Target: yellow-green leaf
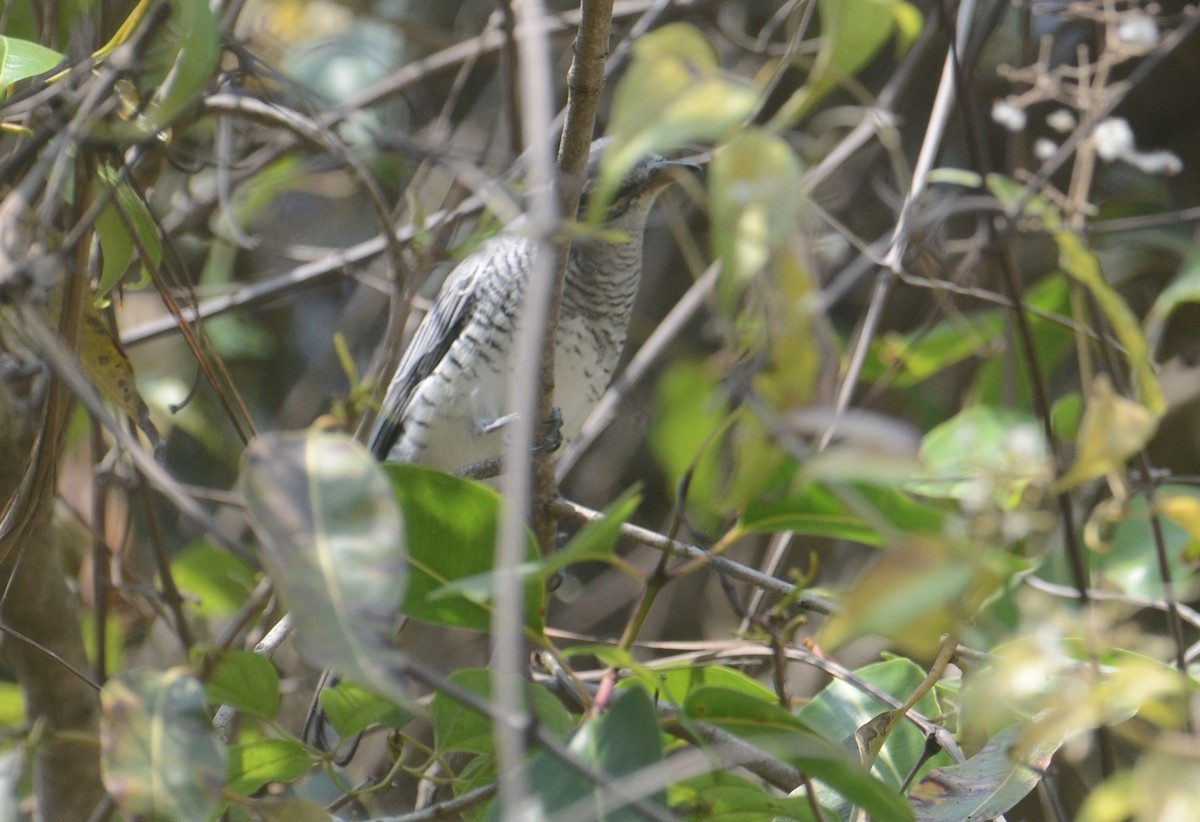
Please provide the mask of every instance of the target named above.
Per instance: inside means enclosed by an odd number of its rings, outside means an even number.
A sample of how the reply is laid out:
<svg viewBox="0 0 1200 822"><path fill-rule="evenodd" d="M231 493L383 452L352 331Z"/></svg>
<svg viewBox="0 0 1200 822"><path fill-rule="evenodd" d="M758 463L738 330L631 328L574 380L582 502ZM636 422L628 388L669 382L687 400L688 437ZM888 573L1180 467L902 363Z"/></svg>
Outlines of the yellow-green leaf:
<svg viewBox="0 0 1200 822"><path fill-rule="evenodd" d="M598 195L592 201L593 216L597 216L607 199L602 192L612 192L628 170L642 157L651 153L664 153L691 141L709 141L722 135L749 117L757 102L760 93L746 82L721 74L715 51L700 30L683 22L664 26L640 38L635 42L631 64L614 91L613 113L609 131L612 142L605 153Z"/></svg>
<svg viewBox="0 0 1200 822"><path fill-rule="evenodd" d="M1121 472L1126 460L1145 446L1157 428L1158 416L1144 406L1115 393L1106 375L1099 375L1093 383L1091 396L1085 408L1080 425L1075 463L1059 479L1055 486L1055 493L1072 489L1083 483L1101 476Z"/></svg>

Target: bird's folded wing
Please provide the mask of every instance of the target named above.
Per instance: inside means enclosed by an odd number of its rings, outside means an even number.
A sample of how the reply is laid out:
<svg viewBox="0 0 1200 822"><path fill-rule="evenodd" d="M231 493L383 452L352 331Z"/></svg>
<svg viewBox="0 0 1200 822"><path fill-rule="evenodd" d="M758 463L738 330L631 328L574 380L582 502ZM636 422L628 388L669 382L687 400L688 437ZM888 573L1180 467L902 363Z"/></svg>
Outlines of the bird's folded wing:
<svg viewBox="0 0 1200 822"><path fill-rule="evenodd" d="M478 279L483 275L484 267L476 254L462 262L451 274L439 293L432 308L422 321L405 352L389 387L369 441L369 450L380 460L385 460L403 432L407 409L418 387L436 368L458 338L472 315L478 300Z"/></svg>

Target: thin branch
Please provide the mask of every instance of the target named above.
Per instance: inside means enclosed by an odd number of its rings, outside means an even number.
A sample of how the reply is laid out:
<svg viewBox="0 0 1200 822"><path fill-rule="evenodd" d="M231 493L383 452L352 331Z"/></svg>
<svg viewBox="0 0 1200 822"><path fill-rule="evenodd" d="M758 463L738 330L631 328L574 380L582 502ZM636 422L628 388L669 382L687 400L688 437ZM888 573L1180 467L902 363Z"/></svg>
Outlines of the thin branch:
<svg viewBox="0 0 1200 822"><path fill-rule="evenodd" d="M796 586L725 557L717 556L701 548L670 539L646 528L626 523L620 527L621 536L643 546L666 552L683 559L707 562L717 571L730 577L750 584L782 597L791 598L798 607L823 615L830 615L838 611L838 607L827 599L811 594L799 594ZM558 497L550 505L557 518L579 524L584 524L603 517L602 513Z"/></svg>

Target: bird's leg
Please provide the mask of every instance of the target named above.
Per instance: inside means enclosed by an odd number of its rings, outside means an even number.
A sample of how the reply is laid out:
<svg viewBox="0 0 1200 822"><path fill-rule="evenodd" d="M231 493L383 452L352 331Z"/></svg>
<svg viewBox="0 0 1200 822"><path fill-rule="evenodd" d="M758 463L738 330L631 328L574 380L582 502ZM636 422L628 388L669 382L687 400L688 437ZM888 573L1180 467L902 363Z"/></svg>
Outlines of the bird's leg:
<svg viewBox="0 0 1200 822"><path fill-rule="evenodd" d="M556 452L563 444L562 430L563 418L561 408L557 405L552 405L548 419L543 424L543 430L541 442L533 450L551 453Z"/></svg>

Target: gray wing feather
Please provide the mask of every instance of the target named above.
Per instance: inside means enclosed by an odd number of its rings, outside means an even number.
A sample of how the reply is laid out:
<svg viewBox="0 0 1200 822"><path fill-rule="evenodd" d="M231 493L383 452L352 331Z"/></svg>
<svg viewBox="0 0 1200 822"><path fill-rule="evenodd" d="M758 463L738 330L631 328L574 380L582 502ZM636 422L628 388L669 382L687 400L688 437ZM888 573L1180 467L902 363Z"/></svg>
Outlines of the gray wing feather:
<svg viewBox="0 0 1200 822"><path fill-rule="evenodd" d="M381 411L369 440L369 449L378 460L385 460L403 433L408 407L419 385L431 375L459 337L474 311L478 301L478 281L484 269L478 258L467 258L450 276L439 292L432 308L422 321L402 358L385 396Z"/></svg>

